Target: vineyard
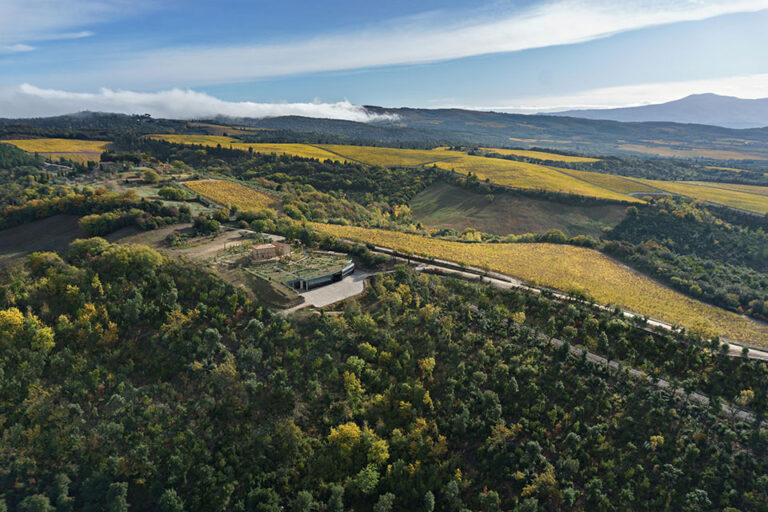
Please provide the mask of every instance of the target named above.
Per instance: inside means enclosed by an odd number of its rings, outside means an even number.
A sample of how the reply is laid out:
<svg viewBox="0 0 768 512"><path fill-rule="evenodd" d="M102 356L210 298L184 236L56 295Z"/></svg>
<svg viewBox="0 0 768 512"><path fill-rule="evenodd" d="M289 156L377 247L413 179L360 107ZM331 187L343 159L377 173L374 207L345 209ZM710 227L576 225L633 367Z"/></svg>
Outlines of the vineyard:
<svg viewBox="0 0 768 512"><path fill-rule="evenodd" d="M82 163L89 161L99 162L101 153L105 151L110 142L106 141L78 140L74 139L43 138L39 139L30 139L2 140L0 143L6 143L11 144L29 153L36 153L44 157L54 160L62 158Z"/></svg>
<svg viewBox="0 0 768 512"><path fill-rule="evenodd" d="M764 186L749 185L732 183L710 182L701 182L692 181L688 182L684 182L685 184L708 187L710 188L723 189L737 192L755 194L763 196L768 196L768 187Z"/></svg>
<svg viewBox="0 0 768 512"><path fill-rule="evenodd" d="M630 202L641 202L640 200L575 178L557 170L537 164L476 156L465 155L455 160L435 163L438 167L464 174L471 172L481 180L488 180L496 184L518 188L543 190Z"/></svg>
<svg viewBox="0 0 768 512"><path fill-rule="evenodd" d="M150 136L151 138L179 144L197 145L228 148L246 151L250 150L254 152L283 154L305 158L313 158L323 160L329 159L338 161L342 160L339 156L332 153L311 145L298 143L243 143L234 138L227 136L203 135L183 135L164 134Z"/></svg>
<svg viewBox="0 0 768 512"><path fill-rule="evenodd" d="M493 148L481 148L482 150L490 153L494 153L507 156L515 156L546 161L562 162L581 163L591 163L599 161L600 159L595 158L564 155L542 151Z"/></svg>
<svg viewBox="0 0 768 512"><path fill-rule="evenodd" d="M323 145L322 148L343 156L349 159L369 165L376 165L388 167L411 167L420 166L440 161L451 161L466 156L464 153L445 149L423 150L349 145Z"/></svg>
<svg viewBox="0 0 768 512"><path fill-rule="evenodd" d="M638 181L668 192L744 210L762 214L768 214L768 188L764 187L740 185L730 185L719 183L679 182L672 182L656 180L636 179Z"/></svg>
<svg viewBox="0 0 768 512"><path fill-rule="evenodd" d="M716 335L741 341L768 346L768 327L716 307L705 304L678 293L634 272L596 251L568 245L536 244L466 244L389 231L348 226L312 224L318 231L341 237L350 238L428 257L445 258L471 265L483 267L517 277L531 283L566 291L584 293L600 303L620 305L633 311L710 335Z"/></svg>
<svg viewBox="0 0 768 512"><path fill-rule="evenodd" d="M243 143L232 137L208 135L153 135L152 137L170 142L224 147L266 153L275 153L322 160L351 161L388 167L399 167L432 165L462 174L474 173L479 179L514 188L542 190L620 201L642 203L641 199L627 194L659 193L667 192L763 214L768 213L768 188L764 187L693 182L673 182L635 178L593 172L554 168L531 163L472 155L443 148L423 150L347 145L330 145ZM573 157L538 151L510 150L483 148L497 153L568 162L589 162L598 160L585 157Z"/></svg>
<svg viewBox="0 0 768 512"><path fill-rule="evenodd" d="M649 185L641 183L632 178L616 175L586 171L582 171L567 169L560 169L559 171L578 179L586 181L600 187L624 194L639 193L653 193L657 194L663 191Z"/></svg>
<svg viewBox="0 0 768 512"><path fill-rule="evenodd" d="M276 200L266 194L240 184L223 180L198 180L183 183L191 190L220 204L236 206L241 209L255 209L270 208L275 206Z"/></svg>

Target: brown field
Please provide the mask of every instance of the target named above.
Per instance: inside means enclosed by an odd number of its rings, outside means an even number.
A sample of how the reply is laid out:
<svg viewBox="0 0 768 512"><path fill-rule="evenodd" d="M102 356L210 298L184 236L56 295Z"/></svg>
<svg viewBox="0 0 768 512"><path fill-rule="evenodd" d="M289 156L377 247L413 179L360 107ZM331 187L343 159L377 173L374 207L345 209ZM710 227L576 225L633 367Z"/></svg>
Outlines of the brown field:
<svg viewBox="0 0 768 512"><path fill-rule="evenodd" d="M561 229L568 237L581 234L601 237L604 229L613 227L626 216L626 204L575 205L505 193L499 194L486 194L474 192L442 182L437 182L415 196L410 203L414 219L426 226L437 229L448 228L460 231L470 228L498 235L533 233L543 233L551 229Z"/></svg>

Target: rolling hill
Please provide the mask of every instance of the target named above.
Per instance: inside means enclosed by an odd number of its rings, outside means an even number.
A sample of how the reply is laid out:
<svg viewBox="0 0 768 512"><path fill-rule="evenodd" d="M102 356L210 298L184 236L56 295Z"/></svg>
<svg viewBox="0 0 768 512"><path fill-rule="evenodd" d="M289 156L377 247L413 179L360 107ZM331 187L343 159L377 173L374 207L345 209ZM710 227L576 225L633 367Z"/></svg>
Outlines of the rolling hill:
<svg viewBox="0 0 768 512"><path fill-rule="evenodd" d="M659 156L719 160L753 160L768 161L768 128L733 129L719 126L662 122L630 123L549 115L528 115L453 109L390 108L367 106L366 110L373 114L388 114L391 120L368 123L290 116L260 119L242 118L217 118L209 121L236 125L237 129L256 128L325 134L373 144L472 144L505 148L548 148L594 155L612 155ZM80 113L69 116L40 119L0 119L0 136L5 139L52 136L65 130L71 133L70 137L106 140L118 133L205 133L203 123L168 120L100 113Z"/></svg>
<svg viewBox="0 0 768 512"><path fill-rule="evenodd" d="M267 119L237 119L238 124L264 128L319 132L350 136L355 135L374 141L386 142L401 141L452 141L490 146L531 148L544 147L590 154L621 155L646 155L727 160L768 160L768 128L754 128L739 130L718 126L661 122L625 123L616 121L587 119L549 115L527 115L452 109L389 108L366 106L369 113L395 116L397 120L367 123L296 117L283 117Z"/></svg>

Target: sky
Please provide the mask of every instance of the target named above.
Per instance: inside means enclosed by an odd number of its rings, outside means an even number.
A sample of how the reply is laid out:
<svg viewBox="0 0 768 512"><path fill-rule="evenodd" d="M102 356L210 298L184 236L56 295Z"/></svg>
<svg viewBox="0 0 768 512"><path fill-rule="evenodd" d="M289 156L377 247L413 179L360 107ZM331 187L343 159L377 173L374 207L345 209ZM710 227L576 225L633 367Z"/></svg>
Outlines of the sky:
<svg viewBox="0 0 768 512"><path fill-rule="evenodd" d="M279 0L0 0L0 117L46 116L87 110L150 114L160 117L193 118L219 115L262 117L290 114L366 121L375 119L359 105L436 108L451 107L527 113L584 108L616 107L660 103L704 91L746 98L768 97L768 0L441 0L335 1Z"/></svg>

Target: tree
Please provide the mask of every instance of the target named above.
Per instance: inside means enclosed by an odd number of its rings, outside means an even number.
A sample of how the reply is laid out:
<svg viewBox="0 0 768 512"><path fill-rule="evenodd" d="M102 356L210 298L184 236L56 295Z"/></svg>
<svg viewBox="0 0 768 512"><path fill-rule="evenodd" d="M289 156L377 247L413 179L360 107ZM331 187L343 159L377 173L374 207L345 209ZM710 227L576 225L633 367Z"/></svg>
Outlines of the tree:
<svg viewBox="0 0 768 512"><path fill-rule="evenodd" d="M684 509L687 512L701 512L708 509L712 504L706 491L700 489L696 489L686 494Z"/></svg>
<svg viewBox="0 0 768 512"><path fill-rule="evenodd" d="M478 499L482 508L486 512L493 512L499 510L501 501L498 493L492 490L488 491L487 489L479 494Z"/></svg>
<svg viewBox="0 0 768 512"><path fill-rule="evenodd" d="M151 169L146 169L143 174L143 180L147 183L152 184L156 184L160 181L160 176L155 170Z"/></svg>
<svg viewBox="0 0 768 512"><path fill-rule="evenodd" d="M433 512L435 507L435 499L434 495L431 491L427 491L425 494L424 498L425 506L425 512Z"/></svg>
<svg viewBox="0 0 768 512"><path fill-rule="evenodd" d="M166 489L164 492L158 502L158 507L161 512L184 512L184 504L182 500L178 495L174 489Z"/></svg>
<svg viewBox="0 0 768 512"><path fill-rule="evenodd" d="M308 491L304 490L299 492L296 497L291 503L290 512L309 512L317 507L315 502L314 502L312 494Z"/></svg>
<svg viewBox="0 0 768 512"><path fill-rule="evenodd" d="M127 512L129 507L127 500L127 496L128 484L125 482L110 483L110 485L107 491L106 500L106 508L107 512Z"/></svg>
<svg viewBox="0 0 768 512"><path fill-rule="evenodd" d="M328 512L344 512L344 506L343 501L344 489L341 485L336 485L331 488L331 496L328 502L327 507Z"/></svg>
<svg viewBox="0 0 768 512"><path fill-rule="evenodd" d="M395 499L395 495L389 492L379 496L379 498L373 508L373 512L391 512Z"/></svg>
<svg viewBox="0 0 768 512"><path fill-rule="evenodd" d="M379 472L374 464L369 464L357 474L355 478L355 484L362 494L370 494L374 491L378 484L379 478Z"/></svg>
<svg viewBox="0 0 768 512"><path fill-rule="evenodd" d="M48 497L39 494L35 494L24 498L19 505L19 510L22 512L55 512L55 508L50 503Z"/></svg>
<svg viewBox="0 0 768 512"><path fill-rule="evenodd" d="M72 508L74 503L74 498L69 496L69 485L71 482L70 478L64 473L58 473L54 479L53 490L54 500L57 512L67 512L73 509Z"/></svg>

